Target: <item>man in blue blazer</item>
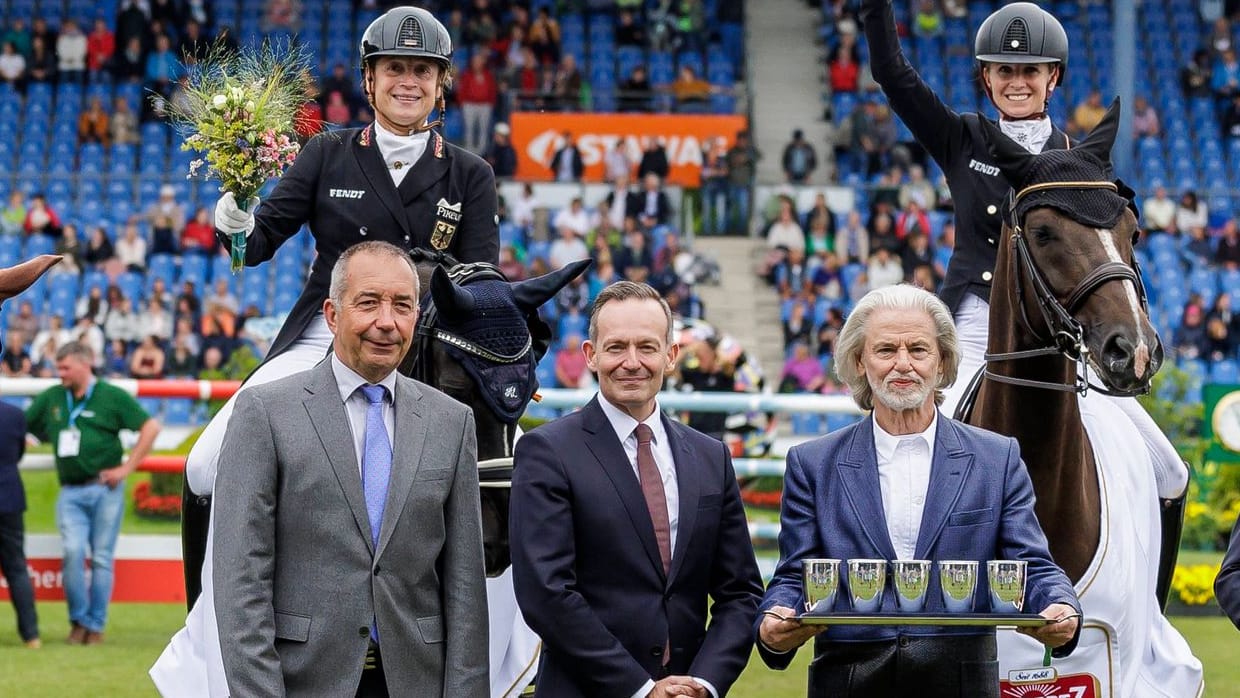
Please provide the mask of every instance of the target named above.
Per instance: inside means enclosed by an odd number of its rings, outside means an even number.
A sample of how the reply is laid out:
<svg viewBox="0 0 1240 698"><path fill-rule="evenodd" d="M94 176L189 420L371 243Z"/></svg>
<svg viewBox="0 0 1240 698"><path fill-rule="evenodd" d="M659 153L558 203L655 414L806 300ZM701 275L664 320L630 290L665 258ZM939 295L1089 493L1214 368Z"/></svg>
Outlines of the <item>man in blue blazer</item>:
<svg viewBox="0 0 1240 698"><path fill-rule="evenodd" d="M973 609L989 611L985 563L993 558L1027 562L1026 607L1056 622L1024 631L1064 656L1074 648L1079 630L1080 606L1069 579L1051 559L1044 535L1035 517L1033 488L1013 439L965 425L938 413L943 388L955 381L959 358L953 322L947 307L929 292L902 284L872 291L859 302L836 340L836 370L861 408L874 410L867 420L793 448L788 454L781 519L780 562L760 607L765 612L754 622L761 656L771 668L787 668L798 646L815 636L815 659L810 669L809 696L887 696L998 697L999 682L994 629L985 627L805 625L791 618L804 606L800 562L806 558L964 560L980 562ZM937 575L931 575L925 611L945 613ZM881 612L897 612L895 593L885 593ZM846 591L838 595L835 611L851 611Z"/></svg>
<svg viewBox="0 0 1240 698"><path fill-rule="evenodd" d="M24 552L24 528L23 513L26 509L26 499L22 480L17 466L25 451L26 421L22 409L0 401L0 570L9 588L11 600L16 612L19 633L25 646L33 649L41 647L34 593Z"/></svg>
<svg viewBox="0 0 1240 698"><path fill-rule="evenodd" d="M598 374L600 395L579 411L534 429L517 441L510 507L510 532L515 593L526 622L544 639L543 659L535 683L539 698L663 697L671 695L722 698L747 664L752 646L752 623L762 589L733 468L725 447L718 441L662 416L656 396L677 355L667 303L648 285L622 280L602 290L595 302L584 350L589 367Z"/></svg>
<svg viewBox="0 0 1240 698"><path fill-rule="evenodd" d="M1229 544L1222 564L1214 584L1215 594L1220 606L1235 625L1240 629L1240 517L1233 528Z"/></svg>

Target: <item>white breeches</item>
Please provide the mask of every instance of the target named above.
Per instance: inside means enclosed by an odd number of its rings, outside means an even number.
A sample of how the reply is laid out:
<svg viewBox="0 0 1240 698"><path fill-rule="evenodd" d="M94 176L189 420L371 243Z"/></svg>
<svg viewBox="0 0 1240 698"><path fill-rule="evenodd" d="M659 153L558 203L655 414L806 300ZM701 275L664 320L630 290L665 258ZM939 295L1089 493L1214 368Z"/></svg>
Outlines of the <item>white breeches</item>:
<svg viewBox="0 0 1240 698"><path fill-rule="evenodd" d="M311 322L299 337L282 353L266 362L252 373L241 388L210 421L192 448L186 459L186 480L191 490L198 495L212 494L224 437L238 394L251 387L268 383L311 368L325 357L331 345L333 337L323 317L320 313Z"/></svg>

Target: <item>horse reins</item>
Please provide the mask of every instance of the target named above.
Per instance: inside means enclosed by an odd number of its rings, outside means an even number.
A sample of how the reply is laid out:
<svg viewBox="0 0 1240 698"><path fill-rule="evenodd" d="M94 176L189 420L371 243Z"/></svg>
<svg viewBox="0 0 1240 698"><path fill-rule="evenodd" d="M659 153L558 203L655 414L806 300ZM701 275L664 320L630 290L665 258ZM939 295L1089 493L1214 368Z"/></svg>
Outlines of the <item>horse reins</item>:
<svg viewBox="0 0 1240 698"><path fill-rule="evenodd" d="M1020 268L1013 270L1016 298L1023 326L1043 347L1020 351L984 354L984 376L997 382L1025 387L1086 394L1091 388L1103 394L1118 396L1133 396L1147 391L1118 391L1091 383L1088 376L1090 351L1086 345L1084 327L1071 315L1103 284L1113 281L1132 281L1143 311L1147 308L1147 298L1135 255L1131 265L1109 260L1093 270L1077 283L1063 303L1059 301L1033 260L1021 221L1017 216L1017 205L1027 194L1050 189L1107 189L1118 192L1117 184L1105 181L1060 181L1035 184L1009 193L1007 207L1014 251L1012 265ZM1020 360L1057 354L1063 355L1082 366L1074 383L1062 383L1012 377L993 372L988 368L991 362ZM1025 305L1025 292L1021 271L1028 276L1043 320L1051 335L1048 339L1034 328Z"/></svg>

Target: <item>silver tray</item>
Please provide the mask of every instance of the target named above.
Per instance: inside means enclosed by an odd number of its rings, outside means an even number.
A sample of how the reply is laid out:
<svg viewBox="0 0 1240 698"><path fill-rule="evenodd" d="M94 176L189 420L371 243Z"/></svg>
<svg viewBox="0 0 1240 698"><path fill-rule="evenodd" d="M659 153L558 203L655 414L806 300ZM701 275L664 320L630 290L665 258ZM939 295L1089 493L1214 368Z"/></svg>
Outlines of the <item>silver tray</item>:
<svg viewBox="0 0 1240 698"><path fill-rule="evenodd" d="M995 627L999 626L1038 627L1052 623L1049 619L1033 614L1006 614L984 613L953 614L917 613L891 613L869 614L845 612L835 613L808 613L797 616L797 620L809 625L892 625L915 626L923 625L946 626L970 626Z"/></svg>

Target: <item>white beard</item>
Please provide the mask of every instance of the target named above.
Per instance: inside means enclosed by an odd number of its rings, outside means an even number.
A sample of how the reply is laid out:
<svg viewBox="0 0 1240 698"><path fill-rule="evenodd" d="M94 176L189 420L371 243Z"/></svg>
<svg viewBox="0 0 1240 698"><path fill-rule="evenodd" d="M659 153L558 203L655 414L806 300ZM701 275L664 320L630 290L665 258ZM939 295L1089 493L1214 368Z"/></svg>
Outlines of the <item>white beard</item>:
<svg viewBox="0 0 1240 698"><path fill-rule="evenodd" d="M875 399L891 410L900 411L915 409L925 404L934 388L915 373L907 374L892 373L876 385L872 383L871 386ZM888 383L897 379L916 380L916 387L908 392L897 392L889 387Z"/></svg>

